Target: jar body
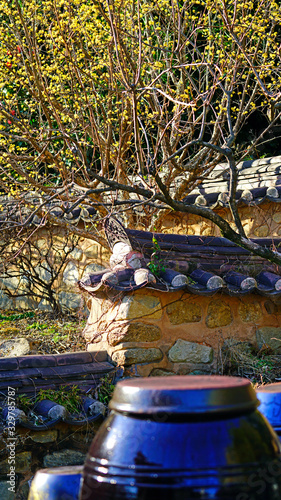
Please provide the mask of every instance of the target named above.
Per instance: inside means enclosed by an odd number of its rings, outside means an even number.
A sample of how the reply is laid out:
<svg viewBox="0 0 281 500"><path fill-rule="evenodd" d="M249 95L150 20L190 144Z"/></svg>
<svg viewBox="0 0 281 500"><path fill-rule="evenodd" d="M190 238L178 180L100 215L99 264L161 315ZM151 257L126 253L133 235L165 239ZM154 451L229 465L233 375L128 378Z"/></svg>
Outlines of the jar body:
<svg viewBox="0 0 281 500"><path fill-rule="evenodd" d="M42 469L37 471L33 480L32 481L29 493L28 500L78 500L82 477L82 466L62 466L64 467L59 467L47 469Z"/></svg>
<svg viewBox="0 0 281 500"><path fill-rule="evenodd" d="M279 440L266 420L256 409L248 413L234 416L202 415L173 417L169 415L139 416L113 411L100 429L90 448L83 471L83 482L80 496L81 500L177 500L281 500L281 465Z"/></svg>
<svg viewBox="0 0 281 500"><path fill-rule="evenodd" d="M281 383L274 383L263 386L257 390L257 396L260 402L259 411L266 417L277 434L281 437Z"/></svg>

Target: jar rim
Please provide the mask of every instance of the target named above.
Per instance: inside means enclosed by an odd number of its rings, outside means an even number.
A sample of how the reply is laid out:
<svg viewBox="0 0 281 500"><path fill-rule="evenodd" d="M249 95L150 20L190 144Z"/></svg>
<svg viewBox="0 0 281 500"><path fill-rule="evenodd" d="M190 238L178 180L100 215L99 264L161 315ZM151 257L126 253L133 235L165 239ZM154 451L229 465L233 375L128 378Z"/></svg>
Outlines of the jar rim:
<svg viewBox="0 0 281 500"><path fill-rule="evenodd" d="M182 414L223 413L243 412L256 409L259 404L255 391L250 381L244 378L212 375L189 375L185 376L155 377L126 379L117 383L112 399L109 405L110 409L116 411L137 414L152 414L159 413Z"/></svg>

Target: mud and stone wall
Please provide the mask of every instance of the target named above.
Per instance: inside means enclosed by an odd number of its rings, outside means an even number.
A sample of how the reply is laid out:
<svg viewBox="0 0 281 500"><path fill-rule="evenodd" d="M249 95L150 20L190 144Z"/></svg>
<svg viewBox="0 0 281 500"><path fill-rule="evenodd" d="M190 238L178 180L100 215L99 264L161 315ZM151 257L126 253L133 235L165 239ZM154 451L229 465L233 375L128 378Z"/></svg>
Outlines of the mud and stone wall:
<svg viewBox="0 0 281 500"><path fill-rule="evenodd" d="M70 255L62 267L60 275L54 286L58 298L63 308L70 310L78 310L81 304L80 293L76 286L78 279L84 279L86 275L107 267L110 255L109 251L93 241L80 237L79 243ZM263 203L259 205L253 204L253 206L239 205L239 211L245 232L250 237L281 237L281 203ZM24 275L19 278L0 278L0 309L20 310L35 308L51 311L51 305L44 300L36 299L30 296L24 296L26 291L26 279ZM157 231L165 233L200 235L208 236L213 235L220 236L218 228L211 222L194 215L172 212L166 214L161 223L161 227L157 227ZM43 229L36 232L37 246L43 249L49 245L48 236ZM58 233L55 239L57 245L65 246L65 236L59 228L54 228L54 233ZM42 258L42 265L41 276L44 282L48 283L49 277L45 262ZM225 219L231 221L231 213L225 208L215 210ZM4 291L7 286L14 298L9 297ZM148 229L140 225L137 229Z"/></svg>
<svg viewBox="0 0 281 500"><path fill-rule="evenodd" d="M93 351L106 350L116 365L124 367L125 375L138 376L163 375L173 373L180 374L199 373L215 373L221 371L221 355L224 344L230 341L240 343L251 343L259 349L265 345L278 354L281 350L281 304L270 299L255 294L239 297L234 297L221 293L206 297L182 292L162 292L145 289L141 289L126 295L112 296L99 295L89 300L90 314L84 333L88 348Z"/></svg>
<svg viewBox="0 0 281 500"><path fill-rule="evenodd" d="M277 237L281 237L281 208L280 203L264 203L257 205L253 203L252 206L240 205L239 212L244 230L247 236L252 238ZM213 223L198 216L190 214L184 214L176 212L172 212L166 215L164 221L161 220L161 230L157 226L157 231L165 233L171 233L210 236L221 236L219 229ZM231 226L236 227L232 223L232 216L230 212L227 208L215 209L215 212L222 216L225 220L229 221Z"/></svg>
<svg viewBox="0 0 281 500"><path fill-rule="evenodd" d="M48 234L43 230L36 232L36 250L34 250L34 266L37 274L46 288L51 281L50 265L58 266L62 266L58 277L52 285L56 297L63 309L72 311L79 310L81 303L81 294L77 286L77 281L84 278L89 274L91 274L104 268L109 257L109 252L98 244L91 240L80 238L76 247L64 259L66 240L64 234L60 234L58 230L54 228L53 243L53 247L48 254L48 259L46 260L46 253L45 249L49 247ZM28 276L33 275L26 266L26 273L18 271L16 266L9 266L9 272L15 276L11 277L0 277L0 309L7 310L24 310L37 309L45 311L52 311L50 303L43 298L37 297L28 291ZM37 280L36 291L40 293L40 285ZM18 250L14 247L14 251Z"/></svg>

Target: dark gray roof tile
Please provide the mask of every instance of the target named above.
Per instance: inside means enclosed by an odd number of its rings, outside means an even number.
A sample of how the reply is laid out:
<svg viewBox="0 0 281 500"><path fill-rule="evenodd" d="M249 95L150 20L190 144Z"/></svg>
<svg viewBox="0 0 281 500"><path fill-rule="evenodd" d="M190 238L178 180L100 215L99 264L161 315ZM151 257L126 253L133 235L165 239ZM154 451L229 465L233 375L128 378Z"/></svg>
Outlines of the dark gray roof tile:
<svg viewBox="0 0 281 500"><path fill-rule="evenodd" d="M281 202L281 156L277 157L246 161L237 165L238 173L238 182L237 186L236 199L238 203L247 204L260 204L266 201L270 201L276 203ZM199 200L204 199L204 205L213 209L220 206L227 206L228 202L229 184L229 166L225 163L216 166L209 177L203 180L199 186L188 194L183 200L187 204L195 204Z"/></svg>
<svg viewBox="0 0 281 500"><path fill-rule="evenodd" d="M10 370L14 370L18 369L18 358L0 358L0 373L1 371ZM0 377L1 379L1 374Z"/></svg>
<svg viewBox="0 0 281 500"><path fill-rule="evenodd" d="M78 282L79 287L83 290L94 296L97 289L111 289L129 293L144 286L158 290L169 291L185 290L190 293L201 295L211 295L220 291L230 295L242 295L253 293L269 296L281 295L281 269L279 275L272 265L262 258L254 256L247 250L224 238L213 236L201 236L155 233L144 231L125 229L120 222L110 219L105 223L105 230L110 248L118 241L125 243L129 242L134 250L143 253L147 264L155 251L154 238L156 239L160 249L158 256L162 265L166 267L166 275L169 269L184 273L189 278L188 283L177 287L171 287L169 280L163 279L163 274L160 280L155 274L156 282L143 283L139 286L135 283L133 273L130 281L118 280L118 273L116 272L117 283L102 281L103 273L90 277L86 280ZM262 246L281 248L281 238L255 238L255 242ZM256 274L260 271L259 266L268 274L260 274L257 278L252 274L253 268ZM270 278L274 284L269 283ZM278 282L280 286L274 286Z"/></svg>
<svg viewBox="0 0 281 500"><path fill-rule="evenodd" d="M20 369L21 368L37 368L51 366L55 366L57 365L56 358L53 356L37 355L29 356L24 356L16 358L11 358L17 360ZM0 363L0 370L1 368L1 361Z"/></svg>
<svg viewBox="0 0 281 500"><path fill-rule="evenodd" d="M0 380L1 382L5 380L22 380L26 379L30 377L32 378L41 377L41 375L40 371L36 368L27 368L25 369L19 369L11 371L9 370L4 370L0 372Z"/></svg>
<svg viewBox="0 0 281 500"><path fill-rule="evenodd" d="M56 356L57 367L58 366L70 365L74 365L78 364L81 365L83 364L92 363L93 359L90 353L85 351L80 351L82 352L77 352L71 353L71 356L67 353L60 354Z"/></svg>

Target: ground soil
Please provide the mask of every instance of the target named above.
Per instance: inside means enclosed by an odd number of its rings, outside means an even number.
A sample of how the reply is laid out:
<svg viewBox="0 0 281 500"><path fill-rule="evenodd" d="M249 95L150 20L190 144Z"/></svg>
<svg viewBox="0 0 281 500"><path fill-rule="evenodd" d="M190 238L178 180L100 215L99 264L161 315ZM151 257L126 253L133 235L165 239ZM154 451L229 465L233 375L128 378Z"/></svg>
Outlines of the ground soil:
<svg viewBox="0 0 281 500"><path fill-rule="evenodd" d="M65 316L61 318L55 318L50 314L37 311L22 314L12 311L6 311L5 314L0 315L0 342L9 339L13 339L21 337L25 337L30 342L31 354L57 354L65 352L72 352L86 349L86 344L81 334L85 326L86 319L72 316ZM23 317L28 314L33 315L30 317Z"/></svg>

